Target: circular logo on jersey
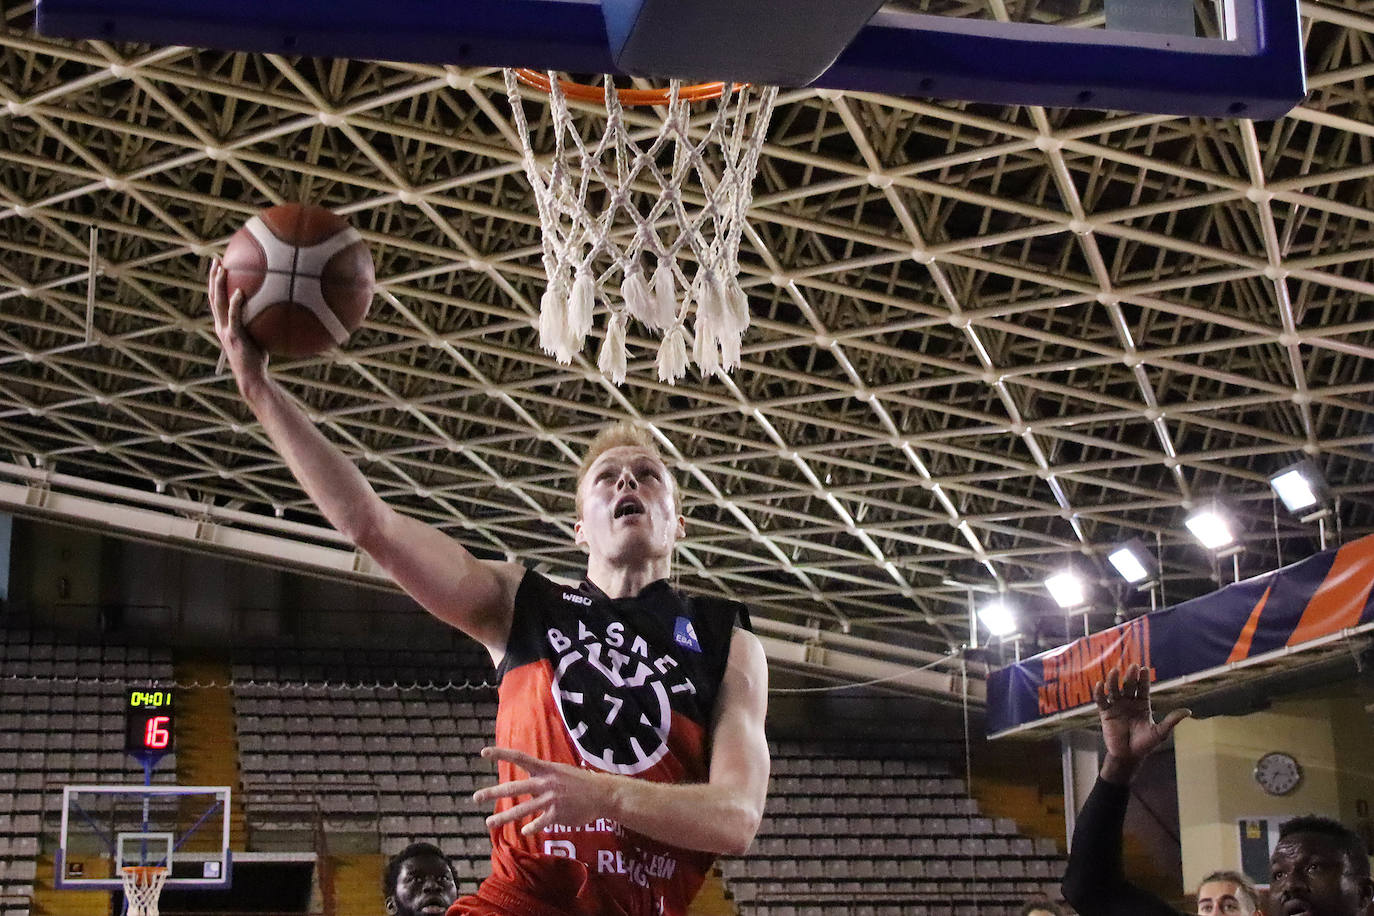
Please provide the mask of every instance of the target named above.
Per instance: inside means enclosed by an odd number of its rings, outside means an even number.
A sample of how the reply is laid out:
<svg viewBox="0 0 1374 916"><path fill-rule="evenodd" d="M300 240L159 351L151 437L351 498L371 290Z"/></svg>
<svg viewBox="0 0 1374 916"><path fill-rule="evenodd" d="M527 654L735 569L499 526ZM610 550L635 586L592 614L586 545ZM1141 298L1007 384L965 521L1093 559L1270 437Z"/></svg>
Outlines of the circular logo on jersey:
<svg viewBox="0 0 1374 916"><path fill-rule="evenodd" d="M551 628L547 635L558 656L551 691L570 738L585 761L598 769L621 775L635 775L653 766L667 753L671 716L668 688L663 675L670 672L689 689L695 689L676 672L676 662L669 658L649 659L643 639L628 640L619 622L608 625L605 634L595 634L579 623L576 638Z"/></svg>

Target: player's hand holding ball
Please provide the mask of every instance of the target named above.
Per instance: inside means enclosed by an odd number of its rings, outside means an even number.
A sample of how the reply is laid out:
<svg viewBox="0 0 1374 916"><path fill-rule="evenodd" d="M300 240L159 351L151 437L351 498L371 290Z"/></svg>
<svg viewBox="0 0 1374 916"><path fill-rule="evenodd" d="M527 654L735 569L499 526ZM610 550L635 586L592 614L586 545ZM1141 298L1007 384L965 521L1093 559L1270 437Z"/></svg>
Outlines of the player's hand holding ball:
<svg viewBox="0 0 1374 916"><path fill-rule="evenodd" d="M248 397L251 388L264 379L267 359L267 353L247 335L242 323L243 291L239 290L229 293L221 260L217 258L211 262L208 293L215 331L221 343L225 359L239 386L241 393Z"/></svg>
<svg viewBox="0 0 1374 916"><path fill-rule="evenodd" d="M264 378L267 354L296 358L314 356L343 343L363 321L372 297L375 280L373 261L360 235L345 220L323 207L287 203L261 211L230 239L224 259L212 262L209 280L209 296L216 331L241 390Z"/></svg>

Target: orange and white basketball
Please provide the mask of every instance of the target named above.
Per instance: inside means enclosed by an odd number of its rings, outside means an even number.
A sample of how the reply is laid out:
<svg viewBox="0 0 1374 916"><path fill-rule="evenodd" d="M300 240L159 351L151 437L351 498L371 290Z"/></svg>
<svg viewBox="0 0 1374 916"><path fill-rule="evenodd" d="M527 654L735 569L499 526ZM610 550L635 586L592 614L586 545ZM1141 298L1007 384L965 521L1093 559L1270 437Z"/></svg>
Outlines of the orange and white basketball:
<svg viewBox="0 0 1374 916"><path fill-rule="evenodd" d="M294 358L314 356L344 342L363 321L372 298L375 281L373 260L359 233L342 218L323 207L290 203L265 209L248 221L230 240L223 260L230 295L241 288L244 295L242 318L248 334L270 354Z"/></svg>

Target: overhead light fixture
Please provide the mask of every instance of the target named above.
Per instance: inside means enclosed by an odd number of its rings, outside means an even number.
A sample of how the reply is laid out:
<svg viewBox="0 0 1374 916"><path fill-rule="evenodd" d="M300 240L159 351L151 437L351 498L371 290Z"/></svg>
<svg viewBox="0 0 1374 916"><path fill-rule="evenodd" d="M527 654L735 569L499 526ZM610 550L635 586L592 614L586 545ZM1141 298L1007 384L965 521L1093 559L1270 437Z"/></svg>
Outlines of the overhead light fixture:
<svg viewBox="0 0 1374 916"><path fill-rule="evenodd" d="M1007 602L999 599L988 603L979 609L977 614L981 622L991 635L998 637L1003 637L1016 633L1019 627L1015 613Z"/></svg>
<svg viewBox="0 0 1374 916"><path fill-rule="evenodd" d="M1138 538L1132 539L1114 549L1108 556L1108 561L1127 582L1133 585L1141 586L1157 579L1159 572L1158 564L1153 556Z"/></svg>
<svg viewBox="0 0 1374 916"><path fill-rule="evenodd" d="M1087 597L1085 581L1078 573L1070 569L1066 569L1049 576L1044 583L1051 596L1061 608L1066 609L1076 608L1086 603Z"/></svg>
<svg viewBox="0 0 1374 916"><path fill-rule="evenodd" d="M1208 550L1221 551L1235 543L1235 538L1230 521L1222 511L1215 507L1207 507L1194 512L1186 518L1185 525L1199 542Z"/></svg>
<svg viewBox="0 0 1374 916"><path fill-rule="evenodd" d="M1288 511L1306 521L1323 512L1330 493L1320 470L1310 461L1304 459L1277 472L1268 479L1275 493Z"/></svg>

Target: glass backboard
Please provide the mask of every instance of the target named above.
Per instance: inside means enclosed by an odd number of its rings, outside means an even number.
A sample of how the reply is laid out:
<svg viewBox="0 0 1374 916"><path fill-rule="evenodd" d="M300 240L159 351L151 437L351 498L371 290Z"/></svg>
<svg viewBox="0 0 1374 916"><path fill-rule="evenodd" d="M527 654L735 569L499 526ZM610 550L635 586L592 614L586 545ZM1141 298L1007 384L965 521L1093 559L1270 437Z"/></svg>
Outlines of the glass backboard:
<svg viewBox="0 0 1374 916"><path fill-rule="evenodd" d="M166 887L220 889L230 886L232 878L229 844L231 789L223 786L72 785L64 787L58 845L54 866L56 886L63 889L122 890L121 866L158 866L170 868Z"/></svg>

